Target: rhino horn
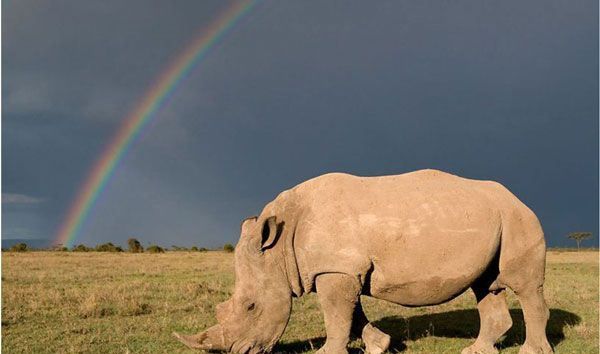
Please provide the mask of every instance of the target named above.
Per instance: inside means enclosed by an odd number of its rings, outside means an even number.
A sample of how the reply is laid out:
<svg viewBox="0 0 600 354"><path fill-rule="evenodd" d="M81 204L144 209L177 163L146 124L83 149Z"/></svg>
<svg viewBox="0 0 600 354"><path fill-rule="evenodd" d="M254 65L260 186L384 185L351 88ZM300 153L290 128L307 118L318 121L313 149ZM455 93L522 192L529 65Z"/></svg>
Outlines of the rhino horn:
<svg viewBox="0 0 600 354"><path fill-rule="evenodd" d="M223 329L220 325L216 325L203 332L199 333L195 335L182 335L178 333L173 332L174 337L187 346L191 348L197 349L210 350L227 350L223 333Z"/></svg>

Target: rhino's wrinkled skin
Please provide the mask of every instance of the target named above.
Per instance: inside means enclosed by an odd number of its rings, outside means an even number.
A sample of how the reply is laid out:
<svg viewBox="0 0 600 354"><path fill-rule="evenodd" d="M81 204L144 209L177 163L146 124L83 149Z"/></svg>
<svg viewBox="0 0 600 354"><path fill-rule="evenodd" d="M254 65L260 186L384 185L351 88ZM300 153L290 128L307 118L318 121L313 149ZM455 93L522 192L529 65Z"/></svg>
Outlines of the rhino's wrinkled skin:
<svg viewBox="0 0 600 354"><path fill-rule="evenodd" d="M361 177L338 173L324 175L310 180L282 193L265 207L258 217L246 219L242 224L240 239L235 251L235 290L231 299L217 307L218 324L195 336L174 335L185 344L194 348L245 353L269 352L283 333L291 312L291 297L316 291L324 314L327 338L319 353L347 353L347 345L351 334L362 337L367 353L382 353L389 347L390 337L369 323L360 306L360 294L407 306L435 305L448 301L470 288L475 292L480 318L480 333L474 344L464 349L462 353L497 353L494 344L512 325L505 297L505 288L513 290L521 303L526 324L526 339L519 353L552 353L544 331L549 313L543 297L545 245L542 229L535 214L499 183L466 179L435 170L423 170L395 176Z"/></svg>

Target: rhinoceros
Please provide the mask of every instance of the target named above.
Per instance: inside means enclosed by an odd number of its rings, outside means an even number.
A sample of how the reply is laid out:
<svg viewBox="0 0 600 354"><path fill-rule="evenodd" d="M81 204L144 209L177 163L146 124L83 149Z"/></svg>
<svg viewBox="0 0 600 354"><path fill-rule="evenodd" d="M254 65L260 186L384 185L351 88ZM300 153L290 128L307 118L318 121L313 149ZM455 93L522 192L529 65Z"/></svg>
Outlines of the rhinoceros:
<svg viewBox="0 0 600 354"><path fill-rule="evenodd" d="M265 206L259 216L248 218L242 222L240 239L235 249L235 287L232 298L216 306L217 324L196 335L173 334L182 342L192 348L254 354L270 352L283 333L290 317L293 298L316 291L324 317L327 339L317 353L346 354L350 335L362 337L367 353L378 354L388 350L391 338L369 322L361 307L360 296L365 295L409 307L442 304L471 288L475 295L480 319L479 336L462 353L498 353L494 343L513 325L507 306L505 290L512 289L522 306L526 327L526 339L519 353L551 353L552 349L546 337L545 329L549 314L543 295L546 247L542 229L535 213L498 182L467 179L436 170L422 170L414 172L389 176L361 177L340 173L327 174L311 179L283 192Z"/></svg>

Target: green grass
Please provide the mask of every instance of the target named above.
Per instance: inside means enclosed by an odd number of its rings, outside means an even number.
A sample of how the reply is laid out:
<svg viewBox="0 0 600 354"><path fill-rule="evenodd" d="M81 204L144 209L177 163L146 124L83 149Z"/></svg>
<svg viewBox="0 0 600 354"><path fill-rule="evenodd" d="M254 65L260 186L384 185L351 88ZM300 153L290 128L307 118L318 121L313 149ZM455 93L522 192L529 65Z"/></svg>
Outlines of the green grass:
<svg viewBox="0 0 600 354"><path fill-rule="evenodd" d="M51 353L74 352L97 353L193 353L171 337L171 332L195 333L215 323L214 308L216 304L227 299L233 288L232 254L219 252L168 252L163 254L28 252L28 253L2 253L2 353ZM551 251L548 257L546 295L551 312L548 330L549 338L557 353L598 353L598 251L566 252ZM394 337L390 353L457 353L472 342L478 331L478 316L473 295L469 292L444 305L410 309L365 297L363 301L366 313L375 324ZM314 294L295 300L291 321L275 352L312 353L323 343L325 334L321 313ZM519 344L524 340L523 318L516 298L510 293L509 302L514 326L498 345L504 353L517 353ZM361 341L352 341L353 353L360 353Z"/></svg>

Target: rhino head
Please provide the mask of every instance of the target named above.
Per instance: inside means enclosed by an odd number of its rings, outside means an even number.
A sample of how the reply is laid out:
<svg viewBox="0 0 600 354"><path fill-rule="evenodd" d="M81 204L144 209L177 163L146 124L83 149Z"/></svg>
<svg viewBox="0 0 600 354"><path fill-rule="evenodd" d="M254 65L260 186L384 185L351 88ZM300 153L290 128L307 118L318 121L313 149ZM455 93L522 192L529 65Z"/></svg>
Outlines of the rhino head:
<svg viewBox="0 0 600 354"><path fill-rule="evenodd" d="M275 217L270 217L261 222L256 216L243 221L241 228L241 236L235 250L235 287L232 298L216 306L217 324L205 331L195 335L187 336L174 333L175 337L189 347L206 350L225 351L243 354L269 352L282 335L290 317L292 302L292 294L285 270L281 253L277 251L276 242L280 235L284 223L277 224Z"/></svg>

